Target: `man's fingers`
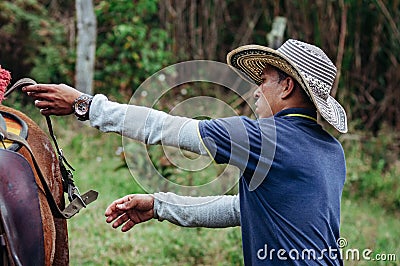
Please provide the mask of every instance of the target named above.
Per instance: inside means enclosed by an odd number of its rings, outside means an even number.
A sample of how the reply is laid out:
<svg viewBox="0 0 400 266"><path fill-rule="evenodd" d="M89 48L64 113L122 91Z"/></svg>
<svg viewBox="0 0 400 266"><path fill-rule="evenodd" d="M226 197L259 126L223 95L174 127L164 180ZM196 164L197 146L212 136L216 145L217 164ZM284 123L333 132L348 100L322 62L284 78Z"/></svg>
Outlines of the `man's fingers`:
<svg viewBox="0 0 400 266"><path fill-rule="evenodd" d="M110 223L114 221L114 220L124 213L125 212L119 211L115 211L107 215L106 213L106 218L107 216L106 221L108 223Z"/></svg>
<svg viewBox="0 0 400 266"><path fill-rule="evenodd" d="M117 228L123 225L121 229L122 232L125 232L131 229L135 225L147 221L153 217L153 207L154 197L147 195L136 194L132 194L116 200L111 204L107 208L105 212L106 220L107 223L112 223L112 228Z"/></svg>
<svg viewBox="0 0 400 266"><path fill-rule="evenodd" d="M54 85L47 84L49 85L43 84L37 84L35 85L31 85L23 87L22 90L24 92L44 93L49 92L49 91Z"/></svg>
<svg viewBox="0 0 400 266"><path fill-rule="evenodd" d="M122 204L127 201L128 201L131 196L132 195L128 195L126 196L125 196L112 202L107 208L105 212L106 217L107 216L112 215L110 214L116 211L119 210L116 206L119 204Z"/></svg>
<svg viewBox="0 0 400 266"><path fill-rule="evenodd" d="M127 210L136 208L136 207L140 201L137 199L136 195L130 195L126 196L119 201L116 201L116 208L120 210Z"/></svg>
<svg viewBox="0 0 400 266"><path fill-rule="evenodd" d="M53 101L52 100L51 94L47 93L37 92L29 92L26 94L34 99L41 100Z"/></svg>
<svg viewBox="0 0 400 266"><path fill-rule="evenodd" d="M106 209L105 214L105 216L110 216L116 209L116 205L113 201L113 203L109 205Z"/></svg>
<svg viewBox="0 0 400 266"><path fill-rule="evenodd" d="M50 109L40 109L40 113L45 116L49 116L54 114L54 112Z"/></svg>
<svg viewBox="0 0 400 266"><path fill-rule="evenodd" d="M121 229L122 232L126 232L129 231L133 226L134 228L135 223L131 220L127 221Z"/></svg>
<svg viewBox="0 0 400 266"><path fill-rule="evenodd" d="M35 100L34 105L41 110L40 111L41 114L46 116L51 115L57 115L57 113L53 106L54 104L51 102L39 100Z"/></svg>
<svg viewBox="0 0 400 266"><path fill-rule="evenodd" d="M126 214L121 215L112 225L113 228L117 228L118 227L124 223L129 220L129 216L125 213Z"/></svg>
<svg viewBox="0 0 400 266"><path fill-rule="evenodd" d="M108 207L105 212L105 215L107 218L108 216L107 221L109 220L111 221L113 220L123 213L124 213L124 212L116 208L116 204L114 203L109 206ZM111 220L110 220L110 216L113 219Z"/></svg>
<svg viewBox="0 0 400 266"><path fill-rule="evenodd" d="M143 213L139 213L133 212L129 213L129 212L120 217L113 225L114 229L125 223L122 227L121 230L122 232L126 232L136 225L137 224L144 222L149 220L152 216L148 210L147 212Z"/></svg>
<svg viewBox="0 0 400 266"><path fill-rule="evenodd" d="M35 100L34 103L36 107L40 109L44 109L51 108L52 106L52 104L50 102L41 100Z"/></svg>

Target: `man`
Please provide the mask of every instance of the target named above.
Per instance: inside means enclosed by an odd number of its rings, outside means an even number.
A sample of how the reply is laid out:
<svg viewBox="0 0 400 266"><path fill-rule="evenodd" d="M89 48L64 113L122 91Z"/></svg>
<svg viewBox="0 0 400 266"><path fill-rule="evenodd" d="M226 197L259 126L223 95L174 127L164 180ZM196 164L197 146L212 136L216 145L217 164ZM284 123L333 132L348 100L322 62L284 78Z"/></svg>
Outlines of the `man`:
<svg viewBox="0 0 400 266"><path fill-rule="evenodd" d="M322 50L315 46L295 40L287 40L278 50L256 45L242 46L230 52L227 57L228 64L244 73L260 86L255 92L257 121L242 117L234 117L204 121L172 116L152 109L131 105L122 105L110 102L102 95L86 96L66 85L42 85L30 86L23 89L38 101L34 102L44 115L63 115L75 112L79 119L90 120L91 125L103 131L114 131L149 144L162 143L183 148L202 154L210 154L217 163L227 163L240 168L239 196L221 196L198 198L182 197L169 193L157 193L153 195L129 195L112 203L106 210L107 222L113 222L113 228L123 224L122 230L126 231L136 224L153 218L164 219L183 226L201 226L212 227L241 226L244 260L246 265L301 265L343 265L337 243L340 225L340 200L346 173L344 153L340 143L317 124L317 112L336 129L344 134L347 130L347 121L344 109L329 94L336 75L336 68ZM168 128L161 134L163 123ZM123 121L134 121L128 125Z"/></svg>

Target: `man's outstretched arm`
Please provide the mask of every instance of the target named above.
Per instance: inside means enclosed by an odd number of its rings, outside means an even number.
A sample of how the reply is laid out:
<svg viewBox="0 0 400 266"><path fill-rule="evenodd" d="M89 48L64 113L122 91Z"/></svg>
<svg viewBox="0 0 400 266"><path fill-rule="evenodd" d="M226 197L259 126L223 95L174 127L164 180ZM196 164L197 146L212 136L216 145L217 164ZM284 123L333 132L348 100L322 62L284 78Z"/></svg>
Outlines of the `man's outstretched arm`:
<svg viewBox="0 0 400 266"><path fill-rule="evenodd" d="M200 154L207 154L199 138L198 131L198 125L199 121L194 119L177 116L173 116L161 111L142 106L123 104L116 103L108 100L106 96L102 95L95 95L92 101L89 118L90 118L90 125L104 132L114 132L150 145L159 144L170 146L177 147Z"/></svg>
<svg viewBox="0 0 400 266"><path fill-rule="evenodd" d="M199 121L189 118L168 115L164 112L141 106L122 104L110 101L103 95L95 95L92 100L89 112L89 119L92 126L104 132L115 132L125 136L142 142L146 144L161 144L169 146L179 147L200 154L207 154L199 138L197 131ZM62 84L38 84L25 87L23 91L28 93L28 95L35 99L35 106L38 107L43 115L68 115L74 112L73 104L75 99L79 97L82 93L72 87Z"/></svg>
<svg viewBox="0 0 400 266"><path fill-rule="evenodd" d="M154 211L155 209L154 217L161 221L166 220L177 225L188 227L197 227L220 228L238 226L240 226L240 218L239 195L230 196L232 195L212 196L200 197L180 196L170 192L166 193L161 192L154 194L155 198Z"/></svg>
<svg viewBox="0 0 400 266"><path fill-rule="evenodd" d="M114 228L122 226L121 230L125 232L129 230L136 224L147 221L154 218L160 221L166 220L179 226L190 227L222 228L226 227L240 226L240 219L239 200L238 195L232 196L225 195L221 196L197 197L180 196L172 193L155 193L154 195L142 194L134 194L126 196L113 202L107 209L105 213L107 222L112 224Z"/></svg>

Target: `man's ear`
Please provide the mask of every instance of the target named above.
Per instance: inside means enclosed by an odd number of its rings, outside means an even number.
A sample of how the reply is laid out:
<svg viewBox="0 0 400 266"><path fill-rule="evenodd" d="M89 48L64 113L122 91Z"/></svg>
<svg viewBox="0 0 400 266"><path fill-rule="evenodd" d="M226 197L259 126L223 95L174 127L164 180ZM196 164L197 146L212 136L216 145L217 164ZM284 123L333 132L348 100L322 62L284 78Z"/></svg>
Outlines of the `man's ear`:
<svg viewBox="0 0 400 266"><path fill-rule="evenodd" d="M296 85L295 87L295 83L296 84L293 78L291 77L286 77L285 79L281 81L283 88L281 95L281 99L286 99L292 95L294 93Z"/></svg>

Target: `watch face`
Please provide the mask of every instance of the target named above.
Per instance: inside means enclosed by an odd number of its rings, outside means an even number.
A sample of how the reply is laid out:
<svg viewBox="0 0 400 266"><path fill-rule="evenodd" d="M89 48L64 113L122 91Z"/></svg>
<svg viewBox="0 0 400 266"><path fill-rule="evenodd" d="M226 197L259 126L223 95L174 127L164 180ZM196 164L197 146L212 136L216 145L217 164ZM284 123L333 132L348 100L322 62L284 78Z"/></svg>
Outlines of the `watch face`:
<svg viewBox="0 0 400 266"><path fill-rule="evenodd" d="M86 95L82 95L77 99L76 100L74 106L76 116L81 117L85 117L88 113L89 108L91 100L91 97Z"/></svg>
<svg viewBox="0 0 400 266"><path fill-rule="evenodd" d="M76 106L75 111L78 115L85 115L87 113L88 109L88 104L85 100L77 102Z"/></svg>

